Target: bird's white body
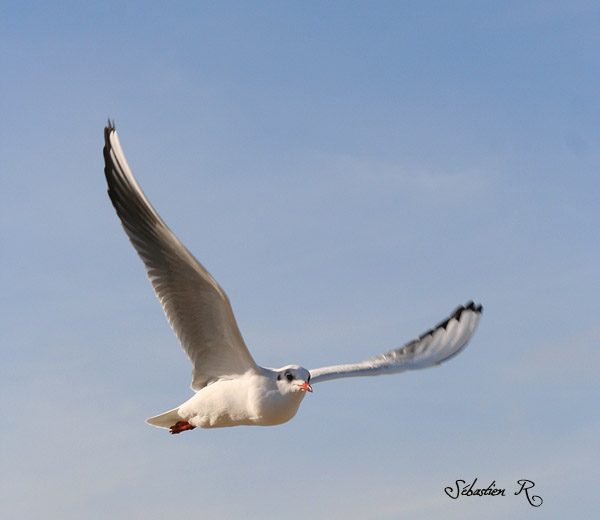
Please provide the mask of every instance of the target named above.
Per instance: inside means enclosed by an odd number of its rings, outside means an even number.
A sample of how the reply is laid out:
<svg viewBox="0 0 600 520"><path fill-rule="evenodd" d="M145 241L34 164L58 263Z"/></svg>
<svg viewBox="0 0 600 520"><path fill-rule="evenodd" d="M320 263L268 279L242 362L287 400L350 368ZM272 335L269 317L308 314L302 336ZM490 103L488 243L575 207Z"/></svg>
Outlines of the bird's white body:
<svg viewBox="0 0 600 520"><path fill-rule="evenodd" d="M108 193L131 243L144 263L150 280L170 323L194 367L191 387L197 393L178 408L149 419L148 423L178 433L197 427L210 428L249 425L269 426L284 423L294 417L306 392L313 390L310 384L337 378L388 374L438 365L461 351L472 336L483 309L472 302L460 307L445 321L403 346L358 363L332 366L309 370L293 364L278 370L259 367L253 359L238 328L228 297L216 281L175 236L152 207L142 191L128 165L113 125L109 123L105 130L104 156Z"/></svg>
<svg viewBox="0 0 600 520"><path fill-rule="evenodd" d="M270 426L285 423L294 417L306 392L301 390L297 391L281 392L282 383L276 379L279 371L263 368L259 372L249 371L239 376L220 379L206 386L194 394L190 399L174 410L147 420L148 423L156 426L169 428L179 421L184 421L195 427L208 428L228 427L242 425Z"/></svg>

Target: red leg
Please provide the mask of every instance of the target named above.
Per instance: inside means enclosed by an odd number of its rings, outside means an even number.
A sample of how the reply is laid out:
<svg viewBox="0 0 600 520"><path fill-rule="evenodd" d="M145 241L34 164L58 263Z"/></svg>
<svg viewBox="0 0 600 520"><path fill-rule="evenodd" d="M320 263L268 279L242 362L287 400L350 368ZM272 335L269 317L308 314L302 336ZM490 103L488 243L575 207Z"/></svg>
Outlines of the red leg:
<svg viewBox="0 0 600 520"><path fill-rule="evenodd" d="M195 426L193 426L186 421L179 421L174 425L170 427L170 433L173 434L178 434L184 431L191 430L195 429Z"/></svg>

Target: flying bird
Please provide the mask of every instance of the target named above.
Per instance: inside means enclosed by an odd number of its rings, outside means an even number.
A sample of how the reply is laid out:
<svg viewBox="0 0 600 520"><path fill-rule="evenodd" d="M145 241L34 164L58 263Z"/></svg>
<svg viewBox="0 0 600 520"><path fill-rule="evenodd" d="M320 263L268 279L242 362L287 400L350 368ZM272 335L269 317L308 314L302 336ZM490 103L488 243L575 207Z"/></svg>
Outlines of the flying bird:
<svg viewBox="0 0 600 520"><path fill-rule="evenodd" d="M276 369L260 367L253 359L238 328L230 302L225 292L210 274L183 245L155 211L139 186L125 158L114 124L110 120L104 130L105 144L103 151L109 196L125 231L146 268L149 279L161 303L168 320L193 366L191 389L196 393L180 406L147 420L150 425L168 429L173 435L196 427L211 428L250 425L270 426L287 422L294 417L302 400L315 383L338 378L390 374L438 365L461 351L474 333L483 308L471 302L459 307L443 322L401 347L354 364L345 364L308 370L295 364Z"/></svg>

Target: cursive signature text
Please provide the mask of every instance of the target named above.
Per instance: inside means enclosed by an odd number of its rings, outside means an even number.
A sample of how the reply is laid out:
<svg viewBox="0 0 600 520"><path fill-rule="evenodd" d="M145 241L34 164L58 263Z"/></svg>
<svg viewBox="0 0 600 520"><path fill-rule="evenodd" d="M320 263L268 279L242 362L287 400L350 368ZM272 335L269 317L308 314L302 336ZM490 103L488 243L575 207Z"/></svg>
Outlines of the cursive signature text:
<svg viewBox="0 0 600 520"><path fill-rule="evenodd" d="M497 487L495 480L485 488L477 487L477 477L469 484L464 480L459 479L455 481L455 485L447 487L444 490L449 497L456 500L461 496L506 496L506 488ZM520 495L522 492L531 506L538 507L542 505L543 500L539 495L535 495L530 491L536 485L533 481L526 479L521 479L517 481L519 488L513 495Z"/></svg>
<svg viewBox="0 0 600 520"><path fill-rule="evenodd" d="M451 487L446 487L444 491L451 499L458 499L460 495L467 496L486 496L490 495L493 496L500 495L505 496L505 489L495 488L496 484L494 480L487 488L475 488L478 479L476 477L470 485L465 485L467 481L461 480L455 480L455 488ZM462 492L461 489L461 484L462 486Z"/></svg>

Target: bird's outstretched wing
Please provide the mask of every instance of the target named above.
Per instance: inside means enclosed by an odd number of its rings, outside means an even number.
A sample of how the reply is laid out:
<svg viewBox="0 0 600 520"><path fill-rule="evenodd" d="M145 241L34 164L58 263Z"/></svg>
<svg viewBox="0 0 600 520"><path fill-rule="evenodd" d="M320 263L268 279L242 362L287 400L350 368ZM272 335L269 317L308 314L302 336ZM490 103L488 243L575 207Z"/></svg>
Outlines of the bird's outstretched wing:
<svg viewBox="0 0 600 520"><path fill-rule="evenodd" d="M104 154L105 164L105 174L108 185L108 193L127 235L146 267L148 276L163 307L165 314L193 365L192 389L199 390L214 379L239 374L258 369L245 344L237 325L228 297L216 281L173 234L147 200L131 171L121 148L114 125L110 121L104 132L105 138Z"/></svg>
<svg viewBox="0 0 600 520"><path fill-rule="evenodd" d="M482 313L482 306L470 302L463 306L458 307L452 315L432 329L400 348L379 355L358 363L332 366L310 370L312 384L327 380L346 377L367 376L396 373L408 370L421 369L440 364L460 352L465 346L473 334Z"/></svg>

